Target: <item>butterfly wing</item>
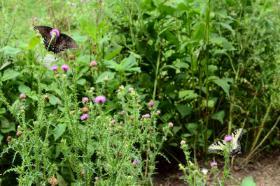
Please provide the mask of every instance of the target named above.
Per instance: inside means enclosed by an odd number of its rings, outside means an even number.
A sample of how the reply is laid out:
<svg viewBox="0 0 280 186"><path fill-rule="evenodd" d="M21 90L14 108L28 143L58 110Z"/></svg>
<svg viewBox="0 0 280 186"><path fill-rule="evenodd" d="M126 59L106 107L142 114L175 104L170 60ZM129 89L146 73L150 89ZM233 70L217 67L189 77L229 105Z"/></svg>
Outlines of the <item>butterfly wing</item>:
<svg viewBox="0 0 280 186"><path fill-rule="evenodd" d="M52 29L51 27L45 26L35 26L34 29L39 31L39 32L43 38L43 40L46 50L48 47L49 43L51 39L51 37L50 33Z"/></svg>
<svg viewBox="0 0 280 186"><path fill-rule="evenodd" d="M211 153L222 153L224 151L226 144L224 140L221 140L217 141L211 144L208 148L208 152Z"/></svg>
<svg viewBox="0 0 280 186"><path fill-rule="evenodd" d="M236 130L231 134L232 137L230 153L232 156L240 153L241 151L241 147L240 142L239 142L241 138L243 133L243 129L241 128ZM222 154L226 147L226 142L224 140L220 140L216 142L215 142L208 147L208 151L209 153L213 153Z"/></svg>
<svg viewBox="0 0 280 186"><path fill-rule="evenodd" d="M236 129L231 135L233 136L231 148L231 155L235 155L241 153L241 148L240 141L242 137L243 132L243 128L238 128L240 129Z"/></svg>
<svg viewBox="0 0 280 186"><path fill-rule="evenodd" d="M56 50L53 52L58 53L67 49L75 48L79 48L78 47L75 41L69 36L65 34L61 33L59 37L57 39L54 50Z"/></svg>
<svg viewBox="0 0 280 186"><path fill-rule="evenodd" d="M39 31L39 32L43 38L44 42L44 45L47 50L56 53L58 53L67 49L76 48L78 47L75 41L69 36L63 33L60 33L60 36L54 41L50 43L51 39L51 37L50 33L53 28L46 26L35 26L34 29Z"/></svg>

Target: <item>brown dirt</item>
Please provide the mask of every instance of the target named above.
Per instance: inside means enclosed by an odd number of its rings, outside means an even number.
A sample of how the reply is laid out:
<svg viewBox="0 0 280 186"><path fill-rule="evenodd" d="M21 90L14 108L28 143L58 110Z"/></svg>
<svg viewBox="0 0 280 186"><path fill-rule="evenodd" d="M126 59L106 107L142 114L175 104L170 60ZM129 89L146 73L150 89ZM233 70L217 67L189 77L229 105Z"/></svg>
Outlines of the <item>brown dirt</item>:
<svg viewBox="0 0 280 186"><path fill-rule="evenodd" d="M252 176L256 182L257 186L280 186L280 153L279 151L276 153L272 153L268 155L263 155L255 160L254 162L249 164L244 168L240 169L235 166L231 171L231 177L226 181L226 186L239 186L243 178L248 176ZM187 186L187 184L183 182L180 178L183 174L181 172L174 170L168 170L165 172L161 173L155 177L154 182L155 186ZM211 186L210 182L208 185Z"/></svg>

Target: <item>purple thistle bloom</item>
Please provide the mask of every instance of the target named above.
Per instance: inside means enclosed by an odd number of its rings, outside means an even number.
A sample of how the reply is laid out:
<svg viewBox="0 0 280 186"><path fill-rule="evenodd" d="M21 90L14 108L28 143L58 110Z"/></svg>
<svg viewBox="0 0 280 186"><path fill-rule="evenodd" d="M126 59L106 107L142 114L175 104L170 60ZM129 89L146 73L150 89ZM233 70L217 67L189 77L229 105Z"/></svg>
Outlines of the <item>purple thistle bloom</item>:
<svg viewBox="0 0 280 186"><path fill-rule="evenodd" d="M90 62L90 67L93 67L97 66L97 62L94 60Z"/></svg>
<svg viewBox="0 0 280 186"><path fill-rule="evenodd" d="M54 28L50 31L51 38L52 37L56 37L57 39L60 35L60 33L58 29Z"/></svg>
<svg viewBox="0 0 280 186"><path fill-rule="evenodd" d="M226 135L224 138L225 143L226 142L229 142L233 140L231 139L233 139L231 135Z"/></svg>
<svg viewBox="0 0 280 186"><path fill-rule="evenodd" d="M87 97L83 97L82 100L83 105L84 104L88 102L89 100L89 98Z"/></svg>
<svg viewBox="0 0 280 186"><path fill-rule="evenodd" d="M67 64L63 64L61 67L61 69L65 72L67 72L69 70L69 66Z"/></svg>
<svg viewBox="0 0 280 186"><path fill-rule="evenodd" d="M83 121L88 119L89 117L89 115L85 113L86 114L81 115L80 119Z"/></svg>
<svg viewBox="0 0 280 186"><path fill-rule="evenodd" d="M143 117L141 118L150 118L150 114L145 114L141 116Z"/></svg>
<svg viewBox="0 0 280 186"><path fill-rule="evenodd" d="M94 102L98 104L102 104L106 102L106 97L101 95L102 96L97 96L94 100Z"/></svg>
<svg viewBox="0 0 280 186"><path fill-rule="evenodd" d="M154 106L154 104L155 104L153 100L150 100L148 104L148 105L150 108Z"/></svg>
<svg viewBox="0 0 280 186"><path fill-rule="evenodd" d="M56 65L55 65L51 67L52 72L53 71L57 71L58 70L58 66Z"/></svg>
<svg viewBox="0 0 280 186"><path fill-rule="evenodd" d="M134 166L135 166L141 162L137 159L134 159L132 163Z"/></svg>
<svg viewBox="0 0 280 186"><path fill-rule="evenodd" d="M210 165L213 169L213 167L217 167L217 162L214 160L210 162Z"/></svg>

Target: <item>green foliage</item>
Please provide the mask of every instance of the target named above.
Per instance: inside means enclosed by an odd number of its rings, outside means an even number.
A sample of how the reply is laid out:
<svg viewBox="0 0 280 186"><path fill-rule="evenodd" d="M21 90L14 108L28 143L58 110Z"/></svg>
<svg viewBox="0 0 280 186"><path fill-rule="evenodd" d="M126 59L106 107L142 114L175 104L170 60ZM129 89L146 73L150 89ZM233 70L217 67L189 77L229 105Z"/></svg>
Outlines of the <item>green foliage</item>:
<svg viewBox="0 0 280 186"><path fill-rule="evenodd" d="M177 145L181 139L186 139L190 151L205 155L209 143L223 131L230 133L232 129L243 127L248 131L246 135L250 141L242 142L243 152L248 153L247 162L262 144L272 148L280 143L276 132L279 119L279 94L280 48L279 5L276 0L259 1L197 0L169 0L132 0L95 1L81 0L59 1L10 0L0 2L0 137L3 154L12 153L7 173L16 171L20 185L45 184L54 176L60 183L90 184L94 182L98 185L119 184L129 185L151 182L151 178L155 171L155 157L160 154L163 141L167 140L165 147ZM41 40L32 29L33 25L45 25L57 27L74 38L80 49L53 56L49 54L43 47ZM201 184L206 181L198 167L189 159L186 172L192 181L197 174ZM104 94L108 100L105 105L83 104L80 100L85 96L92 98ZM59 69L56 73L50 70L50 66L68 64L71 68L66 74ZM89 120L79 121L83 109L89 109ZM154 108L146 107L146 102L152 99L156 104ZM145 113L150 113L151 118L141 118ZM141 161L137 167L132 164L133 160ZM172 137L166 139L168 131L172 130ZM172 120L174 127L164 125ZM98 63L94 67L89 64L94 60ZM25 99L18 98L21 93L26 95Z"/></svg>
<svg viewBox="0 0 280 186"><path fill-rule="evenodd" d="M241 186L256 186L256 184L252 176L249 176L245 177L242 181Z"/></svg>

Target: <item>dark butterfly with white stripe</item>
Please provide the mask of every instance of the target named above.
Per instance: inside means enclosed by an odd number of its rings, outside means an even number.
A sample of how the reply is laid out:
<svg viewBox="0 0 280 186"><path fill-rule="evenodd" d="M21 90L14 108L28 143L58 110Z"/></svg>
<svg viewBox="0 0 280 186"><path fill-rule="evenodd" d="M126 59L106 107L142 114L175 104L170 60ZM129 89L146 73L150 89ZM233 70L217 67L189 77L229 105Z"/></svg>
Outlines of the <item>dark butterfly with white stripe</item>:
<svg viewBox="0 0 280 186"><path fill-rule="evenodd" d="M208 147L208 152L211 153L215 153L222 154L226 147L227 143L230 143L230 155L233 156L241 153L241 149L240 140L242 136L243 132L243 128L239 128L234 131L233 132L231 135L232 136L232 140L229 142L225 142L224 140L220 140L215 142Z"/></svg>
<svg viewBox="0 0 280 186"><path fill-rule="evenodd" d="M78 47L75 41L69 36L63 33L61 33L56 29L46 26L35 26L34 29L38 31L40 31L39 32L43 38L45 47L48 51L51 51L55 53L58 53L65 50L74 48L78 48ZM51 31L56 30L57 35L52 39Z"/></svg>

